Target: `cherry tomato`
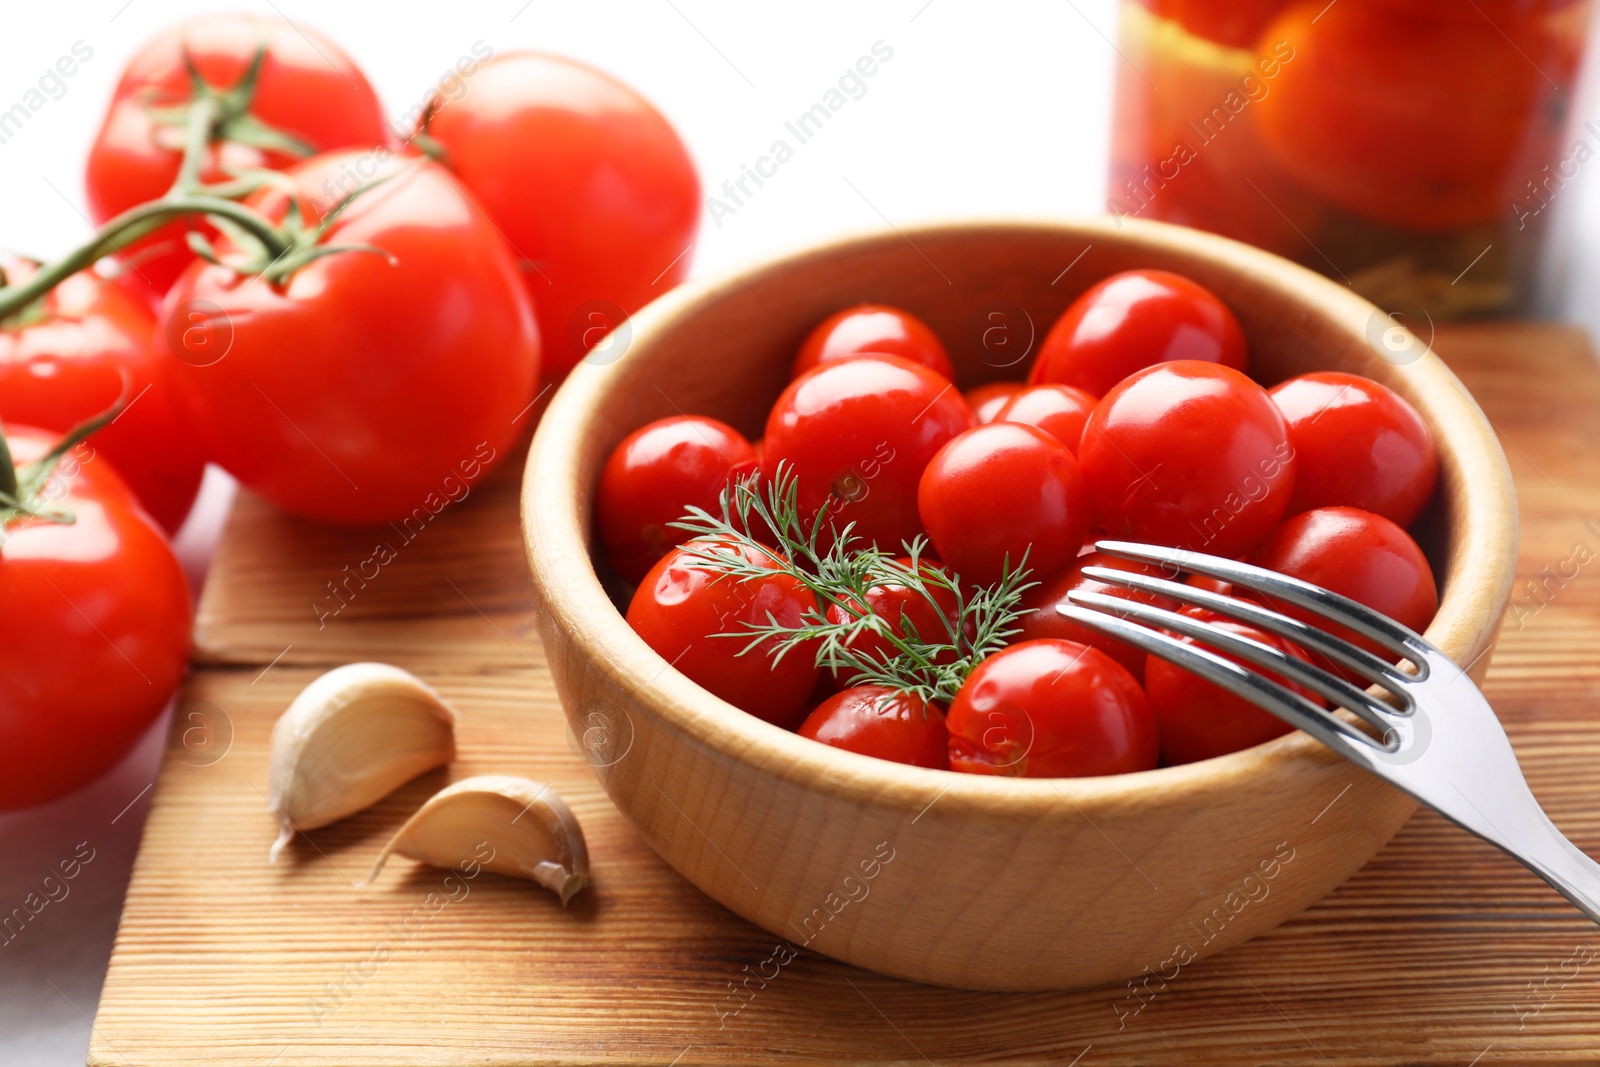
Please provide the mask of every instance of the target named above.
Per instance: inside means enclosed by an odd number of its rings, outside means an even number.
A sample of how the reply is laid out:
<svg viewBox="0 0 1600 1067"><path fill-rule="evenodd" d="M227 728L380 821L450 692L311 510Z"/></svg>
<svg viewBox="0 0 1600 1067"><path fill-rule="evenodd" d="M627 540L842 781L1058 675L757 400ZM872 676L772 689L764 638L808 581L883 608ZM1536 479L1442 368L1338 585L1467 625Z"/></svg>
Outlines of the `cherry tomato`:
<svg viewBox="0 0 1600 1067"><path fill-rule="evenodd" d="M1076 387L1054 384L1027 387L1013 396L996 412L995 421L1020 423L1035 426L1054 436L1076 455L1087 419L1097 403L1096 397Z"/></svg>
<svg viewBox="0 0 1600 1067"><path fill-rule="evenodd" d="M1179 610L1180 604L1168 598L1086 578L1082 573L1085 567L1102 567L1165 578L1174 577L1155 566L1091 551L1077 557L1070 567L1024 593L1023 604L1027 611L1018 621L1018 642L1050 638L1090 645L1100 650L1126 669L1137 679L1143 679L1146 653L1122 640L1085 627L1061 615L1055 608L1070 603L1069 594L1074 591L1103 594L1173 611Z"/></svg>
<svg viewBox="0 0 1600 1067"><path fill-rule="evenodd" d="M738 550L748 562L773 572L771 577L738 579L690 558L687 547L678 547L658 561L638 587L626 613L627 621L648 645L691 680L726 701L771 723L793 726L818 681L814 650L799 647L774 664L771 640L745 653L749 639L715 635L744 633L747 623L798 626L818 610L813 595L783 571L775 556L750 549Z"/></svg>
<svg viewBox="0 0 1600 1067"><path fill-rule="evenodd" d="M952 384L923 366L893 355L829 363L802 374L785 389L769 415L764 441L763 472L773 478L780 464L787 464L798 481L798 502L807 521L824 508L836 530L855 522L854 535L891 551L923 533L917 502L918 483L930 459L950 438L974 425L972 413Z"/></svg>
<svg viewBox="0 0 1600 1067"><path fill-rule="evenodd" d="M945 348L934 333L919 319L904 311L885 305L864 304L838 312L824 321L807 336L790 372L794 378L816 366L866 355L896 355L925 366L947 380L954 381L955 373Z"/></svg>
<svg viewBox="0 0 1600 1067"><path fill-rule="evenodd" d="M43 299L38 308L0 326L0 418L61 433L109 408L126 391L128 407L80 448L109 460L154 519L171 535L181 526L198 492L206 460L174 406L169 370L150 348L155 319L143 302L90 272L70 276ZM35 274L35 263L0 255L0 266L10 283L20 283Z"/></svg>
<svg viewBox="0 0 1600 1067"><path fill-rule="evenodd" d="M1133 540L1191 549L1228 557L1240 557L1260 542L1285 513L1295 481L1295 460L1286 421L1266 391L1235 369L1210 363L1186 360L1157 364L1133 375L1104 397L1089 419L1077 454L1102 524L1114 535Z"/></svg>
<svg viewBox="0 0 1600 1067"><path fill-rule="evenodd" d="M1001 407L1014 396L1026 387L1025 383L1010 381L997 381L978 386L966 392L964 396L975 417L977 424L984 424L995 420Z"/></svg>
<svg viewBox="0 0 1600 1067"><path fill-rule="evenodd" d="M949 769L949 736L944 716L936 705L884 686L871 685L849 688L829 698L809 714L798 729L799 735L845 750L913 766Z"/></svg>
<svg viewBox="0 0 1600 1067"><path fill-rule="evenodd" d="M920 641L934 643L953 643L950 636L953 628L958 633L961 622L956 595L951 590L936 584L927 585L928 597L905 585L888 582L867 589L865 610L881 618L892 632L903 638L915 634ZM889 638L873 633L862 633L851 642L852 650L885 662L895 655L895 649ZM838 604L829 604L824 613L832 622L843 623L862 616L862 605L851 603L851 611ZM924 558L921 562L922 574L934 573L936 565ZM909 569L912 561L907 557L898 561ZM942 661L953 658L955 654L952 650ZM849 672L841 671L842 680L847 680Z"/></svg>
<svg viewBox="0 0 1600 1067"><path fill-rule="evenodd" d="M523 425L538 373L539 336L514 264L495 228L443 168L424 160L395 160L378 172L391 178L354 198L332 223L324 244L374 246L386 254L350 250L322 256L296 270L281 286L202 261L190 268L167 296L156 344L168 353L179 398L208 454L247 486L290 511L320 520L350 523L429 521L503 456ZM324 207L323 185L346 173L358 156L347 153L320 156L289 172L312 221ZM272 190L255 194L249 202L272 220L284 217L288 195Z"/></svg>
<svg viewBox="0 0 1600 1067"><path fill-rule="evenodd" d="M1249 748L1290 731L1291 727L1283 720L1183 668L1151 654L1144 671L1144 686L1158 726L1162 759L1169 764L1189 763ZM1183 612L1235 635L1252 639L1306 662L1310 659L1299 647L1279 637L1193 607ZM1323 707L1327 703L1316 694L1269 671L1260 673ZM1249 666L1231 654L1212 649L1227 659ZM1186 637L1179 638L1187 644L1205 644Z"/></svg>
<svg viewBox="0 0 1600 1067"><path fill-rule="evenodd" d="M1242 329L1230 309L1210 291L1182 276L1159 270L1133 270L1114 275L1091 287L1068 307L1046 336L1029 376L1029 384L1058 383L1077 387L1101 397L1134 372L1166 361L1191 360L1220 364L1243 372L1246 368L1246 344Z"/></svg>
<svg viewBox="0 0 1600 1067"><path fill-rule="evenodd" d="M1404 529L1380 515L1350 507L1326 507L1302 513L1286 520L1250 556L1248 562L1331 589L1363 604L1422 634L1437 611L1438 595L1431 567L1418 545ZM1334 626L1298 608L1257 593L1250 594L1277 610L1350 640L1388 661L1396 658L1384 648L1341 627ZM1352 680L1364 682L1359 675L1329 662L1319 654L1313 659Z"/></svg>
<svg viewBox="0 0 1600 1067"><path fill-rule="evenodd" d="M700 183L690 156L672 126L647 100L611 76L575 60L529 52L497 55L469 74L466 89L458 99L435 96L422 123L426 134L443 152L443 160L473 195L513 248L545 342L547 377L557 381L582 359L595 339L687 276L701 210Z"/></svg>
<svg viewBox="0 0 1600 1067"><path fill-rule="evenodd" d="M0 590L8 609L0 614L0 811L27 807L59 797L95 779L118 762L162 711L183 676L189 648L190 602L184 575L164 536L106 460L78 463L69 451L41 495L75 516L67 525L26 517L6 523L0 545ZM48 453L59 434L8 425L7 436L14 460L21 465Z"/></svg>
<svg viewBox="0 0 1600 1067"><path fill-rule="evenodd" d="M1144 692L1132 675L1097 649L1069 641L1037 640L1011 646L985 659L972 672L947 711L951 769L973 773L1028 777L1082 777L1124 773L1154 768L1158 761L1157 727Z"/></svg>
<svg viewBox="0 0 1600 1067"><path fill-rule="evenodd" d="M1283 42L1291 51L1269 93L1252 106L1262 141L1277 163L1302 184L1350 213L1409 230L1443 231L1487 222L1507 214L1512 198L1522 195L1527 160L1556 158L1565 121L1565 93L1544 72L1570 83L1584 38L1549 17L1544 4L1507 5L1492 18L1474 5L1358 2L1327 11L1322 0L1311 0L1288 7L1260 37L1262 51Z"/></svg>
<svg viewBox="0 0 1600 1067"><path fill-rule="evenodd" d="M389 141L379 100L364 75L341 49L311 29L279 19L234 12L202 15L163 32L133 56L119 80L108 111L89 152L85 184L91 218L97 225L132 207L163 196L176 180L183 154L183 127L158 121L159 112L189 103L195 96L184 57L189 56L204 82L222 92L232 88L244 77L259 46L267 51L248 111L258 121L302 141L314 151L383 145ZM194 218L166 226L122 251L135 263L129 276L143 280L159 294L166 291L195 257L183 239L186 226L216 236L211 226ZM200 177L207 182L227 181L233 172L264 168L282 170L296 162L297 153L224 139L209 149Z"/></svg>
<svg viewBox="0 0 1600 1067"><path fill-rule="evenodd" d="M1404 527L1411 525L1431 497L1438 475L1437 451L1431 432L1411 405L1383 385L1360 376L1337 372L1318 372L1290 379L1269 390L1286 419L1296 458L1296 479L1289 507L1291 514L1326 506L1351 506L1378 513Z"/></svg>
<svg viewBox="0 0 1600 1067"><path fill-rule="evenodd" d="M1026 568L1033 574L1050 574L1073 561L1095 521L1088 493L1071 451L1055 437L1036 427L1010 422L996 422L970 429L949 441L930 461L921 478L917 501L922 520L942 561L966 581L979 585L993 584L1006 572Z"/></svg>
<svg viewBox="0 0 1600 1067"><path fill-rule="evenodd" d="M736 469L752 470L756 461L754 449L740 433L720 421L700 416L672 416L655 421L629 435L613 451L601 473L596 500L597 524L612 564L623 578L636 583L669 549L689 539L690 535L669 525L684 518L690 505L720 515L720 496Z"/></svg>

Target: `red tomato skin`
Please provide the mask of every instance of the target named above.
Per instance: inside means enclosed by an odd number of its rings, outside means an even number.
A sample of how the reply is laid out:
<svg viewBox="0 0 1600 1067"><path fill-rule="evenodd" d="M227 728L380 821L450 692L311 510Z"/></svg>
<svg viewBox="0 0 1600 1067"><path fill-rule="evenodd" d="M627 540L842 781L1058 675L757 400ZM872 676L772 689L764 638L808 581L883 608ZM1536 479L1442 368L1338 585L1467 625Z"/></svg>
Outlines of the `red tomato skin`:
<svg viewBox="0 0 1600 1067"><path fill-rule="evenodd" d="M820 365L867 355L896 355L922 365L949 381L955 380L955 372L946 350L935 334L919 319L907 312L887 305L863 304L836 313L818 325L804 341L791 370L793 378Z"/></svg>
<svg viewBox="0 0 1600 1067"><path fill-rule="evenodd" d="M1022 423L1040 428L1058 439L1076 456L1087 420L1098 402L1098 398L1077 387L1055 384L1045 384L1025 388L1007 400L995 415L995 421Z"/></svg>
<svg viewBox="0 0 1600 1067"><path fill-rule="evenodd" d="M1151 654L1144 670L1144 687L1158 726L1163 762L1174 765L1195 762L1253 747L1290 731L1291 727L1278 717L1196 675ZM1296 645L1255 628L1196 608L1183 612L1236 635L1258 641L1308 663L1310 658ZM1319 696L1270 672L1264 672L1270 679L1286 686L1320 706L1327 706ZM1231 661L1250 666L1232 655L1213 649ZM1187 644L1205 644L1186 637L1179 637Z"/></svg>
<svg viewBox="0 0 1600 1067"><path fill-rule="evenodd" d="M672 125L641 95L604 72L566 57L520 51L495 56L471 74L468 91L455 101L435 96L427 122L427 134L444 149L446 164L473 195L512 248L537 315L546 350L546 377L559 381L587 352L584 305L603 300L630 314L688 277L701 210L700 182L691 157ZM606 326L619 325L599 313Z"/></svg>
<svg viewBox="0 0 1600 1067"><path fill-rule="evenodd" d="M957 599L953 592L940 586L929 585L929 593L938 605L938 609L919 593L905 586L885 584L871 586L867 592L867 610L885 620L891 629L902 638L909 635L908 622L923 642L948 643L950 627L960 627ZM883 662L895 655L895 649L889 639L867 632L851 643L854 650ZM832 622L843 623L852 617L842 605L830 604L823 611ZM937 565L924 558L921 571L930 573ZM903 556L898 561L909 568L911 560ZM849 672L842 670L840 681L848 681Z"/></svg>
<svg viewBox="0 0 1600 1067"><path fill-rule="evenodd" d="M920 365L896 356L877 356L827 364L805 373L788 385L770 412L764 439L763 472L774 478L780 464L787 464L798 481L798 503L807 521L825 507L836 530L854 521L854 535L893 552L924 532L917 506L918 483L928 462L947 441L974 424L972 413L951 383Z"/></svg>
<svg viewBox="0 0 1600 1067"><path fill-rule="evenodd" d="M779 564L770 557L746 549L745 558L774 570L772 578L740 582L691 563L682 547L671 550L651 569L637 589L626 613L627 621L647 644L689 679L720 698L768 722L790 728L797 722L819 677L813 649L795 648L774 666L769 642L740 657L748 640L711 635L743 632L745 622L767 624L770 613L781 625L796 626L818 607L813 596L792 578L778 571Z"/></svg>
<svg viewBox="0 0 1600 1067"><path fill-rule="evenodd" d="M1059 639L1092 646L1105 654L1142 682L1147 655L1143 651L1119 639L1085 627L1059 614L1056 607L1070 603L1069 594L1074 591L1104 594L1172 611L1179 610L1180 604L1168 598L1086 578L1082 572L1085 567L1097 566L1168 579L1174 578L1157 566L1121 559L1094 550L1077 557L1069 567L1045 579L1024 594L1023 605L1028 611L1018 621L1017 642L1044 639Z"/></svg>
<svg viewBox="0 0 1600 1067"><path fill-rule="evenodd" d="M998 421L963 432L941 448L924 470L918 492L919 513L943 563L969 583L989 586L1000 579L1007 566L1014 572L1025 564L1031 574L1051 574L1072 562L1095 522L1086 486L1071 451L1056 438L1037 427Z"/></svg>
<svg viewBox="0 0 1600 1067"><path fill-rule="evenodd" d="M110 461L147 510L169 535L176 532L192 507L204 473L205 458L175 406L169 367L156 357L150 342L156 319L142 301L94 274L80 273L65 280L44 298L42 318L22 325L0 326L0 419L64 433L79 423L110 408L126 388L128 407L73 453L85 462L97 454ZM34 275L34 264L0 255L7 276L14 285Z"/></svg>
<svg viewBox="0 0 1600 1067"><path fill-rule="evenodd" d="M1097 649L1070 641L1040 640L1013 645L985 659L971 673L946 712L952 770L1019 777L1088 777L1152 769L1157 765L1159 746L1155 722L1144 693L1131 674Z"/></svg>
<svg viewBox="0 0 1600 1067"><path fill-rule="evenodd" d="M1422 634L1438 610L1438 594L1432 570L1422 550L1406 531L1385 517L1355 508L1329 507L1305 512L1285 520L1247 559L1251 563L1319 585L1359 602ZM1266 595L1252 592L1251 596L1276 610L1346 638L1386 660L1396 658L1377 644ZM1312 659L1353 681L1362 681L1361 677L1316 655Z"/></svg>
<svg viewBox="0 0 1600 1067"><path fill-rule="evenodd" d="M245 73L259 43L268 49L250 111L262 121L308 142L318 151L384 145L391 141L378 97L360 70L340 48L313 30L281 19L233 12L202 15L165 31L143 47L126 66L88 156L85 186L91 218L97 225L132 207L163 196L177 177L182 157L182 130L157 128L148 107L178 105L193 98L183 58L185 49L208 84L221 88L234 87ZM129 275L145 282L156 294L164 293L196 257L184 242L184 228L192 227L214 236L215 230L197 219L168 225L124 251L135 260ZM227 169L287 169L298 161L290 154L226 142L210 148L200 177L208 183L228 180Z"/></svg>
<svg viewBox="0 0 1600 1067"><path fill-rule="evenodd" d="M637 583L669 549L690 539L690 534L669 525L685 517L688 506L697 506L714 515L720 515L720 495L737 470L752 470L757 460L751 444L733 428L715 419L698 416L671 416L651 423L629 435L613 451L601 472L596 501L597 525L613 566L624 579Z"/></svg>
<svg viewBox="0 0 1600 1067"><path fill-rule="evenodd" d="M1029 375L1029 384L1058 383L1078 387L1095 396L1103 396L1130 374L1161 362L1188 360L1216 363L1244 372L1248 362L1243 330L1231 310L1210 291L1182 276L1159 270L1135 270L1116 274L1097 283L1070 305L1047 335Z"/></svg>
<svg viewBox="0 0 1600 1067"><path fill-rule="evenodd" d="M324 256L300 269L280 287L202 261L191 267L168 294L155 338L175 372L176 393L208 455L253 490L294 514L335 523L423 522L466 493L506 452L520 429L538 376L539 340L532 313L509 254L495 229L443 168L425 161L392 161L381 173L400 173L352 202L332 224L329 243L374 245L390 255L350 252ZM184 316L210 304L220 309L212 328L227 335L225 355L201 365L185 347ZM309 209L328 205L321 192L357 154L322 155L289 172ZM286 197L274 191L251 198L271 218L282 217Z"/></svg>
<svg viewBox="0 0 1600 1067"><path fill-rule="evenodd" d="M985 424L996 420L1000 409L1014 396L1026 388L1026 383L1010 381L997 381L978 386L966 392L964 396L975 417L977 424Z"/></svg>
<svg viewBox="0 0 1600 1067"><path fill-rule="evenodd" d="M1102 524L1112 536L1237 558L1259 544L1286 512L1295 480L1295 458L1284 417L1264 390L1237 370L1213 363L1181 361L1158 364L1134 374L1102 398L1086 425L1078 457Z"/></svg>
<svg viewBox="0 0 1600 1067"><path fill-rule="evenodd" d="M99 777L127 753L164 708L184 675L189 650L190 598L184 575L163 534L104 459L74 467L62 464L45 496L76 514L72 525L25 520L7 526L0 549L0 590L8 609L0 614L0 811L26 808L60 797ZM45 454L60 435L10 424L5 434L19 465Z"/></svg>
<svg viewBox="0 0 1600 1067"><path fill-rule="evenodd" d="M1359 376L1340 372L1317 372L1284 381L1268 392L1285 416L1297 462L1295 486L1288 510L1292 514L1327 506L1351 506L1379 514L1408 528L1430 500L1438 478L1438 456L1432 433L1411 404L1381 384Z"/></svg>
<svg viewBox="0 0 1600 1067"><path fill-rule="evenodd" d="M838 748L907 765L949 770L949 737L943 714L937 706L884 686L870 685L849 688L827 699L807 716L798 729L799 735Z"/></svg>

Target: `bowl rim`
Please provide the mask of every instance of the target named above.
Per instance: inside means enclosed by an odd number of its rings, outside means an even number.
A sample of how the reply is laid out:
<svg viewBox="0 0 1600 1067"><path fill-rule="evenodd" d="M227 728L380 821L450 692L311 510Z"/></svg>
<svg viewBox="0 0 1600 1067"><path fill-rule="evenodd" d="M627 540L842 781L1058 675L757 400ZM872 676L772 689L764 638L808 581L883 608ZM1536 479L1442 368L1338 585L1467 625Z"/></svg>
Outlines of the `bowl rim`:
<svg viewBox="0 0 1600 1067"><path fill-rule="evenodd" d="M636 634L606 595L589 554L590 534L575 505L587 491L578 482L578 450L572 446L595 421L628 362L626 357L604 365L580 363L556 392L531 443L521 491L521 519L525 549L544 624L557 626L586 649L590 669L607 672L617 689L691 741L776 778L844 799L911 813L913 823L938 800L944 815L997 817L1055 809L1081 816L1083 803L1105 813L1192 798L1294 760L1337 761L1341 758L1304 732L1293 731L1251 748L1193 763L1095 778L1012 778L912 767L819 744L728 704L679 673ZM1231 239L1161 222L1133 219L979 217L887 229L875 227L838 236L713 276L683 284L632 316L632 344L676 325L698 309L807 260L824 260L874 245L955 236L1055 235L1148 249L1165 259L1175 254L1210 259L1263 287L1278 289L1377 350L1370 325L1385 313L1352 291L1297 264ZM1425 636L1468 669L1490 649L1511 590L1517 555L1517 512L1509 467L1489 422L1465 388L1428 345L1423 355L1404 369L1429 396L1430 426L1441 440L1448 430L1461 469L1473 475L1459 480L1465 503L1444 595Z"/></svg>

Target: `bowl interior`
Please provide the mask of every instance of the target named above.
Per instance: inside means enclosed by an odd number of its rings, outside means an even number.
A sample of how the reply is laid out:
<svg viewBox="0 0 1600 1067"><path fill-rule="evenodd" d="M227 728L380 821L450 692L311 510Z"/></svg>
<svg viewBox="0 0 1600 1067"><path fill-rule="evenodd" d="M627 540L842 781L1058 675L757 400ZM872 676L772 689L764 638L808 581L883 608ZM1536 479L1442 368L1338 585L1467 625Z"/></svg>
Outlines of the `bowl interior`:
<svg viewBox="0 0 1600 1067"><path fill-rule="evenodd" d="M1157 223L1055 223L987 221L881 233L832 243L736 274L680 288L634 317L626 343L610 346L612 363L580 365L552 402L535 443L525 488L525 519L536 580L551 612L568 612L601 658L640 666L660 663L606 599L601 578L617 593L602 552L592 551L592 504L599 468L621 437L653 419L679 413L710 414L757 439L803 337L817 322L843 307L866 301L889 303L918 314L942 338L957 368L960 388L1022 375L1055 317L1084 289L1114 272L1143 266L1176 271L1211 289L1236 312L1248 340L1251 375L1266 385L1306 371L1336 369L1367 375L1392 387L1418 408L1438 439L1442 469L1437 497L1416 529L1440 582L1441 608L1427 636L1461 663L1472 662L1488 648L1508 593L1515 554L1515 505L1504 457L1477 407L1448 369L1419 341L1347 289L1276 257L1222 238ZM703 741L764 764L776 773L820 775L827 788L878 790L916 783L916 796L952 774L898 766L812 744L725 705L670 671L647 687L619 676L645 702ZM1204 788L1208 776L1233 773L1246 760L1303 756L1318 746L1304 734L1292 733L1252 750L1192 765L1069 784L1102 795L1164 781ZM1049 783L955 775L961 782L947 787L956 800L1031 796Z"/></svg>

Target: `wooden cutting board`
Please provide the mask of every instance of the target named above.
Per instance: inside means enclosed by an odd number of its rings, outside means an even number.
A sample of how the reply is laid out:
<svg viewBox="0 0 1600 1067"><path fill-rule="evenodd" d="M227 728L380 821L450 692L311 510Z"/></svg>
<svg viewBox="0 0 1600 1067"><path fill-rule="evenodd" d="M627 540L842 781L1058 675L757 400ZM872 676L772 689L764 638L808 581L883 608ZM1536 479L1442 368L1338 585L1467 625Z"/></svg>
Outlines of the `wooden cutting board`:
<svg viewBox="0 0 1600 1067"><path fill-rule="evenodd" d="M409 530L336 531L293 520L242 494L218 552L197 618L197 666L175 719L93 1031L90 1064L315 1067L348 1065L1052 1062L1090 1067L1116 1063L1473 1063L1600 1062L1600 933L1544 884L1490 847L1424 811L1364 870L1320 904L1261 939L1187 968L1152 996L1122 986L1013 996L932 988L876 976L804 952L779 970L769 963L777 939L720 908L664 865L610 804L570 745L537 638L517 527L517 462L509 462L460 506ZM1584 336L1556 326L1498 325L1449 330L1436 343L1489 413L1517 475L1523 531L1518 591L1487 686L1544 806L1580 847L1600 856L1600 374ZM265 858L275 830L265 799L269 728L296 692L322 669L365 657L398 663L433 683L460 710L459 762L410 784L371 810L313 834L272 867ZM595 882L566 909L534 886L485 874L469 882L395 860L372 887L358 888L382 842L424 798L450 780L492 771L551 781L584 823ZM777 970L753 998L735 999L730 984Z"/></svg>

